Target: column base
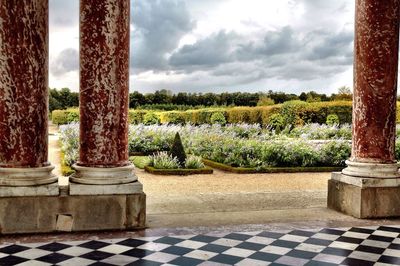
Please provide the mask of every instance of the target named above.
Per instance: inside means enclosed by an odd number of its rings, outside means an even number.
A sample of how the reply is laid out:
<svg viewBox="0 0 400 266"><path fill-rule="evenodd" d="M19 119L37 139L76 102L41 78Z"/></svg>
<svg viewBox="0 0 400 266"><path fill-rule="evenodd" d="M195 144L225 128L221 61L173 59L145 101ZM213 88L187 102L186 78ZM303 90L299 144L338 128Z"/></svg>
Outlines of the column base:
<svg viewBox="0 0 400 266"><path fill-rule="evenodd" d="M69 195L113 195L130 194L143 193L143 185L138 181L130 183L125 184L109 185L93 185L74 183L69 183Z"/></svg>
<svg viewBox="0 0 400 266"><path fill-rule="evenodd" d="M46 166L48 167L28 168L0 168L0 186L18 187L22 187L37 186L55 183L59 180L57 177L51 173L55 166Z"/></svg>
<svg viewBox="0 0 400 266"><path fill-rule="evenodd" d="M125 167L103 168L85 167L79 166L75 164L71 167L76 170L76 173L69 178L70 182L73 183L89 185L117 185L131 183L137 181L137 176L133 173L134 167L133 165L123 166Z"/></svg>
<svg viewBox="0 0 400 266"><path fill-rule="evenodd" d="M345 175L341 173L332 173L332 177L328 182L328 208L350 215L354 217L363 219L372 218L381 218L400 217L400 179L396 178L369 178Z"/></svg>
<svg viewBox="0 0 400 266"><path fill-rule="evenodd" d="M368 178L399 178L400 174L398 170L400 165L397 163L387 164L371 163L355 162L348 160L346 162L347 168L343 169L342 173L349 176Z"/></svg>
<svg viewBox="0 0 400 266"><path fill-rule="evenodd" d="M34 233L69 232L92 231L117 230L129 230L144 229L146 218L146 196L143 192L138 194L120 195L82 196L74 196L68 195L51 197L45 196L41 196L35 197L33 201L31 197L5 198L0 198L0 224L1 226L0 235L11 234Z"/></svg>

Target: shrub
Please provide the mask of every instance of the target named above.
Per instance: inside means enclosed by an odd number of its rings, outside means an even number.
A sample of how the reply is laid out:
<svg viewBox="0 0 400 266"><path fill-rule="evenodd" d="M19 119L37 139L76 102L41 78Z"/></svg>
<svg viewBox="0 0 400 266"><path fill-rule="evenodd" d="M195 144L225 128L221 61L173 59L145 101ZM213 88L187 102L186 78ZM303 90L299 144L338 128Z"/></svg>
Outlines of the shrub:
<svg viewBox="0 0 400 266"><path fill-rule="evenodd" d="M185 112L173 111L169 112L165 112L161 113L161 121L162 123L179 124L183 124L186 122L185 119Z"/></svg>
<svg viewBox="0 0 400 266"><path fill-rule="evenodd" d="M171 153L172 157L177 158L178 161L181 167L184 167L186 159L186 155L180 136L181 135L177 132L175 136L173 144L171 148Z"/></svg>
<svg viewBox="0 0 400 266"><path fill-rule="evenodd" d="M79 122L79 110L77 109L68 109L67 112L67 121L68 123L75 122Z"/></svg>
<svg viewBox="0 0 400 266"><path fill-rule="evenodd" d="M159 152L151 156L149 156L149 165L157 169L176 169L180 168L179 160L166 152Z"/></svg>
<svg viewBox="0 0 400 266"><path fill-rule="evenodd" d="M52 113L52 119L51 119L53 124L57 125L61 125L69 123L68 122L68 112L67 114L66 110L54 110Z"/></svg>
<svg viewBox="0 0 400 266"><path fill-rule="evenodd" d="M211 124L219 124L224 125L226 124L226 120L224 115L222 115L224 114L220 112L216 112L212 114L210 120Z"/></svg>
<svg viewBox="0 0 400 266"><path fill-rule="evenodd" d="M337 124L341 123L340 122L339 117L335 114L332 114L328 115L326 120L326 124L330 126Z"/></svg>
<svg viewBox="0 0 400 266"><path fill-rule="evenodd" d="M275 114L271 115L268 122L268 126L273 129L279 132L285 127L285 121L282 115L278 114Z"/></svg>
<svg viewBox="0 0 400 266"><path fill-rule="evenodd" d="M153 112L148 112L148 113L144 115L143 120L143 124L148 125L158 124L160 123L160 119L158 115Z"/></svg>
<svg viewBox="0 0 400 266"><path fill-rule="evenodd" d="M144 116L148 113L148 111L138 110L129 110L128 115L128 119L130 124L139 124L143 123Z"/></svg>
<svg viewBox="0 0 400 266"><path fill-rule="evenodd" d="M324 165L335 166L345 166L345 162L349 157L350 159L351 151L351 146L349 141L341 140L337 140L339 141L333 141L329 142L323 146L321 150L322 158L322 162Z"/></svg>
<svg viewBox="0 0 400 266"><path fill-rule="evenodd" d="M203 162L202 163L202 158L197 156L195 156L191 155L187 157L185 164L185 168L188 169L197 169L204 168L205 166Z"/></svg>
<svg viewBox="0 0 400 266"><path fill-rule="evenodd" d="M275 104L274 100L269 97L265 96L262 96L257 103L257 106L270 106Z"/></svg>

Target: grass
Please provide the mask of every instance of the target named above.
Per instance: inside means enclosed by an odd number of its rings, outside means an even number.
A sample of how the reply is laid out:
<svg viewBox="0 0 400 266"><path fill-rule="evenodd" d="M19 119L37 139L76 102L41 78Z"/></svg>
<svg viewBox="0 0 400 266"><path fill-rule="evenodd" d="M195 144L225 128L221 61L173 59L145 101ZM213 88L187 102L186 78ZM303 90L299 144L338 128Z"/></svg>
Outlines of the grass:
<svg viewBox="0 0 400 266"><path fill-rule="evenodd" d="M61 174L64 176L69 176L75 173L75 170L74 170L69 166L65 164L64 156L65 158L65 156L63 151L60 152L61 162Z"/></svg>
<svg viewBox="0 0 400 266"><path fill-rule="evenodd" d="M140 169L144 169L149 163L149 157L147 156L131 156L129 159L135 166L136 167Z"/></svg>

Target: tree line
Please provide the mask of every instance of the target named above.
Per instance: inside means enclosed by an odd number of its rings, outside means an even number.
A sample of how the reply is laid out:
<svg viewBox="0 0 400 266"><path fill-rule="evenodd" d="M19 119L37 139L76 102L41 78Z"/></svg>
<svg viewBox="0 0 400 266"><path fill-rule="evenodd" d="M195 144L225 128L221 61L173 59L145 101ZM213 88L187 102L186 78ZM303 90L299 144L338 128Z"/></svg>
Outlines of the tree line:
<svg viewBox="0 0 400 266"><path fill-rule="evenodd" d="M340 87L337 94L328 95L318 93L314 91L307 92L303 92L299 95L281 92L277 92L273 91L252 93L245 92L221 93L190 93L182 92L175 94L167 90L158 90L153 93L149 93L143 94L137 91L130 93L129 108L133 109L142 108L148 109L153 106L160 110L167 106L207 107L216 106L250 106L278 104L293 100L300 100L310 102L341 100L352 100L351 89L347 87ZM79 93L70 91L67 87L60 90L54 89L50 89L49 94L49 107L50 111L58 109L60 110L79 106Z"/></svg>

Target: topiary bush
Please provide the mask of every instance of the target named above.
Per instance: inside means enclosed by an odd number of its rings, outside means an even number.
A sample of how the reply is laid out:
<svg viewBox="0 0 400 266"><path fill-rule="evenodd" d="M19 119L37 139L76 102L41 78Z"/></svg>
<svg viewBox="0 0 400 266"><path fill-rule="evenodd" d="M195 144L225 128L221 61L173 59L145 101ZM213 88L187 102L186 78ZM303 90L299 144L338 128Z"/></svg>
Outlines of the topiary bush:
<svg viewBox="0 0 400 266"><path fill-rule="evenodd" d="M178 161L180 166L183 167L185 166L186 159L187 157L183 146L182 141L180 137L180 134L177 132L175 136L173 144L171 148L171 152L170 153L172 157L176 157Z"/></svg>
<svg viewBox="0 0 400 266"><path fill-rule="evenodd" d="M149 112L145 114L143 118L143 124L148 125L152 125L159 124L160 122L160 118L156 113L152 112Z"/></svg>
<svg viewBox="0 0 400 266"><path fill-rule="evenodd" d="M335 114L331 114L327 116L326 123L327 125L332 126L336 124L336 125L340 124L340 122L339 117Z"/></svg>
<svg viewBox="0 0 400 266"><path fill-rule="evenodd" d="M52 113L52 118L51 116L52 123L56 125L60 125L67 124L68 122L68 112L67 114L66 110L54 110Z"/></svg>
<svg viewBox="0 0 400 266"><path fill-rule="evenodd" d="M128 115L128 120L130 124L139 124L143 123L144 116L150 111L140 110L129 110Z"/></svg>
<svg viewBox="0 0 400 266"><path fill-rule="evenodd" d="M210 120L211 124L217 124L224 125L226 124L226 120L225 117L222 112L217 112L212 114Z"/></svg>

